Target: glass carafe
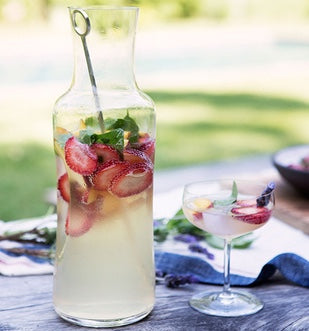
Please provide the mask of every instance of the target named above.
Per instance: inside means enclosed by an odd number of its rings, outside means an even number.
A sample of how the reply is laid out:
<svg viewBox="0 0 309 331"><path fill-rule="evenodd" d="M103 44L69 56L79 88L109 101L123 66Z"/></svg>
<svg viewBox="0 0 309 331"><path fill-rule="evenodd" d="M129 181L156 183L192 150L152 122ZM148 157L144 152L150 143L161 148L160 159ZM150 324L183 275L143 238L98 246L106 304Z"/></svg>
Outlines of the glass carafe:
<svg viewBox="0 0 309 331"><path fill-rule="evenodd" d="M74 73L72 83L68 91L58 99L55 105L53 117L54 129L54 145L56 156L58 182L57 187L58 201L57 205L58 219L53 295L55 311L63 318L77 324L96 327L110 327L132 323L146 316L153 309L155 279L153 253L153 221L152 217L153 169L155 145L155 116L154 105L151 99L139 90L135 81L133 64L135 35L138 11L136 7L95 7L77 8L69 7L74 44Z"/></svg>

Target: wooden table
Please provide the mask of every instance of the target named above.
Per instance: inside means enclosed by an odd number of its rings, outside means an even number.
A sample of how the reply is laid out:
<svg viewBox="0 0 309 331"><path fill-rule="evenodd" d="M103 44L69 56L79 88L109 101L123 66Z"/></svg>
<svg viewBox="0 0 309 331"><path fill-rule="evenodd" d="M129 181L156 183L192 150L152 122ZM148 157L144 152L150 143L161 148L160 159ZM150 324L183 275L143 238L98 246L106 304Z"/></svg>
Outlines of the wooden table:
<svg viewBox="0 0 309 331"><path fill-rule="evenodd" d="M263 285L245 289L262 299L265 305L264 309L256 314L249 316L232 318L208 316L197 312L190 308L188 304L189 298L195 293L206 290L218 289L218 287L198 284L190 285L176 289L168 289L162 284L157 285L156 292L156 304L152 313L145 319L133 325L117 328L117 330L142 331L178 331L209 330L213 331L230 330L267 330L276 331L309 330L309 290L292 284L277 278ZM89 329L72 325L58 317L53 309L52 300L52 275L42 275L40 276L10 277L0 276L0 331L25 331L84 330ZM260 169L270 167L268 158L258 160L244 161L228 164L217 164L157 173L155 187L157 192L166 190L193 180L221 175L228 171L243 173L244 169Z"/></svg>
<svg viewBox="0 0 309 331"><path fill-rule="evenodd" d="M227 318L208 316L197 312L189 307L188 300L194 293L206 290L218 289L219 287L195 284L176 289L168 289L162 284L156 286L156 304L152 313L145 319L135 324L117 328L117 330L140 331L180 331L207 330L216 331L227 330L231 331L266 330L276 331L309 330L309 290L278 280L260 286L246 289L259 297L265 305L262 311L250 316ZM38 330L42 331L67 330L90 330L90 328L83 328L71 324L63 320L54 312L52 302L52 276L48 275L41 276L7 277L0 277L0 331L29 331Z"/></svg>

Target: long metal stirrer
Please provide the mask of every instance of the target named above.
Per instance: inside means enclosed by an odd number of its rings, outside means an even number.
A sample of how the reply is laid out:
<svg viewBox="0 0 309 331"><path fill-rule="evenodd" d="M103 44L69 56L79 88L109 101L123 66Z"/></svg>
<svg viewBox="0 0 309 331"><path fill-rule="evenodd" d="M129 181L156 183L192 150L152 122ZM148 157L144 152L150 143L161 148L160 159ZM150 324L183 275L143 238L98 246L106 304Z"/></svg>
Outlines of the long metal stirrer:
<svg viewBox="0 0 309 331"><path fill-rule="evenodd" d="M104 123L103 114L101 110L100 101L97 90L97 87L95 78L91 61L89 51L87 46L86 37L90 32L91 28L90 20L87 14L84 10L80 9L75 9L72 14L72 17L73 27L75 31L81 38L88 70L90 80L97 110L99 114L98 117L99 125L103 134L104 130ZM78 14L82 16L85 22L85 27L86 27L84 31L79 28L76 21L76 14Z"/></svg>

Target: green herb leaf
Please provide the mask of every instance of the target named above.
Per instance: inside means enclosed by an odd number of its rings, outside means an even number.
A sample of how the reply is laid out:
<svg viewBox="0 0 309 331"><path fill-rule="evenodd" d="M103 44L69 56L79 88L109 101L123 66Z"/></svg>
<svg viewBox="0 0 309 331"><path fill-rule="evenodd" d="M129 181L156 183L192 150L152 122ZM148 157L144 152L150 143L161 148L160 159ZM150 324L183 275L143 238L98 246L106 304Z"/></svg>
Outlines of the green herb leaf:
<svg viewBox="0 0 309 331"><path fill-rule="evenodd" d="M90 116L92 117L89 117L85 119L85 123L86 127L98 128L99 126L98 118L94 116Z"/></svg>
<svg viewBox="0 0 309 331"><path fill-rule="evenodd" d="M157 242L164 242L166 240L169 233L169 231L164 227L159 227L154 229L154 240Z"/></svg>
<svg viewBox="0 0 309 331"><path fill-rule="evenodd" d="M96 131L92 128L88 127L86 128L88 129L82 130L79 133L79 138L78 136L79 141L85 144L91 145L89 144L93 143L91 141L91 137L95 132Z"/></svg>
<svg viewBox="0 0 309 331"><path fill-rule="evenodd" d="M244 249L249 247L253 243L256 238L252 233L249 233L232 240L231 244L233 248L240 249ZM211 247L219 249L223 249L224 247L224 239L218 237L207 232L205 237L206 241Z"/></svg>
<svg viewBox="0 0 309 331"><path fill-rule="evenodd" d="M239 237L232 240L232 247L235 248L242 249L247 248L256 240L256 236L252 233L249 233Z"/></svg>
<svg viewBox="0 0 309 331"><path fill-rule="evenodd" d="M80 131L79 137L79 141L89 145L93 143L100 143L107 144L117 149L121 154L124 148L124 131L130 131L129 142L134 143L138 141L139 133L139 128L134 119L130 117L128 113L124 118L115 119L109 118L104 119L104 125L107 132L100 134L95 133L99 127L98 118L93 116L89 117L85 119L86 129Z"/></svg>
<svg viewBox="0 0 309 331"><path fill-rule="evenodd" d="M44 243L48 245L55 243L56 239L56 228L50 228L46 227L38 230L38 235L42 238L44 239Z"/></svg>
<svg viewBox="0 0 309 331"><path fill-rule="evenodd" d="M120 128L119 128L107 132L103 134L93 134L90 136L90 140L91 144L96 143L100 143L109 145L113 147L121 153L123 153L122 152L124 148L124 130Z"/></svg>
<svg viewBox="0 0 309 331"><path fill-rule="evenodd" d="M211 247L219 249L223 249L224 247L224 241L223 239L213 235L209 233L206 233L205 239L206 241Z"/></svg>
<svg viewBox="0 0 309 331"><path fill-rule="evenodd" d="M232 204L237 201L237 197L238 193L237 185L235 181L233 181L232 191L230 197L227 199L219 200L215 200L214 203L213 202L215 208L221 207L228 206Z"/></svg>
<svg viewBox="0 0 309 331"><path fill-rule="evenodd" d="M112 118L107 118L104 120L105 128L106 130L110 130L114 128L113 126L117 120Z"/></svg>
<svg viewBox="0 0 309 331"><path fill-rule="evenodd" d="M173 218L169 219L169 220L166 226L168 230L173 232L176 234L188 234L200 236L204 236L205 232L192 224L187 220L181 208L175 215Z"/></svg>
<svg viewBox="0 0 309 331"><path fill-rule="evenodd" d="M134 119L130 117L128 113L127 114L123 119L118 119L113 123L108 123L107 125L105 121L106 127L108 127L111 129L123 129L124 131L128 131L130 132L129 141L132 143L134 143L138 141L139 133L139 128Z"/></svg>

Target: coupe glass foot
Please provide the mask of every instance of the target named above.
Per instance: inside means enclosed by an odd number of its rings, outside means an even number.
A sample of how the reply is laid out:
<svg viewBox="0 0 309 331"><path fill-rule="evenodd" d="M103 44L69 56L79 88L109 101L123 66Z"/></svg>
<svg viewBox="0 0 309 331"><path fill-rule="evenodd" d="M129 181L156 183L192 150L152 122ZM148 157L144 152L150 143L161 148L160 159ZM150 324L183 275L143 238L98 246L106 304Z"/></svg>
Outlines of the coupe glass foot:
<svg viewBox="0 0 309 331"><path fill-rule="evenodd" d="M210 315L219 316L233 317L253 314L259 311L263 308L263 304L260 300L250 293L244 292L232 291L234 292L203 292L193 296L189 302L191 307L196 310L202 313Z"/></svg>

